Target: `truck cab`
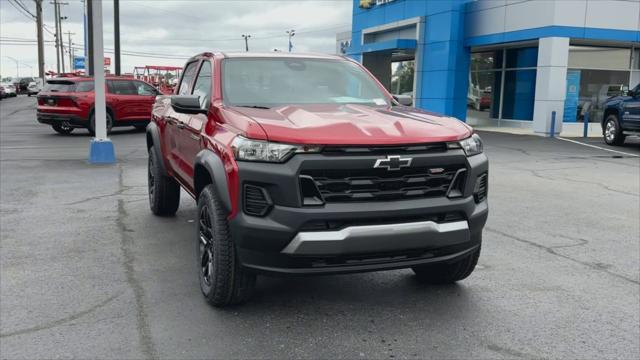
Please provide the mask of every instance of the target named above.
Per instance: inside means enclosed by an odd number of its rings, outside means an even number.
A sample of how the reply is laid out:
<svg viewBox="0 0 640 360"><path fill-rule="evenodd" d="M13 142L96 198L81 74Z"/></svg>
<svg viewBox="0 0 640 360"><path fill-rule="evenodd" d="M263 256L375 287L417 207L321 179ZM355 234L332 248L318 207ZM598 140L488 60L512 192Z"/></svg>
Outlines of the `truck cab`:
<svg viewBox="0 0 640 360"><path fill-rule="evenodd" d="M628 135L636 136L640 135L640 83L635 88L620 96L613 97L607 100L604 106L604 114L601 123L604 140L608 145L622 145Z"/></svg>

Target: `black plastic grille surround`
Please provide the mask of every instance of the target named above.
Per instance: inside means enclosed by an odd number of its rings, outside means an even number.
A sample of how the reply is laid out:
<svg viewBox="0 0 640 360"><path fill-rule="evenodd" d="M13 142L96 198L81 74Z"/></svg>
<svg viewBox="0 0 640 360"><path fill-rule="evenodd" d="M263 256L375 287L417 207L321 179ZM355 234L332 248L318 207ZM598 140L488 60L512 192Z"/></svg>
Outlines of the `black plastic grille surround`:
<svg viewBox="0 0 640 360"><path fill-rule="evenodd" d="M389 171L385 169L374 169L314 170L303 170L301 176L312 177L325 203L348 202L357 202L395 200L415 198L445 197L456 172L462 167L458 166L440 167L433 166L428 168L422 167L403 168L397 171Z"/></svg>

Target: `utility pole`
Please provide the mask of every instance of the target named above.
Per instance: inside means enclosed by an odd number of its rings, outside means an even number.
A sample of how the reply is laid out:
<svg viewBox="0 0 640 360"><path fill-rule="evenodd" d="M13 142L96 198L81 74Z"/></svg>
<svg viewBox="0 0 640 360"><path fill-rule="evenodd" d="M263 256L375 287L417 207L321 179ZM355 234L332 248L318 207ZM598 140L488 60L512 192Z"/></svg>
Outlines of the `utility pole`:
<svg viewBox="0 0 640 360"><path fill-rule="evenodd" d="M69 58L69 69L71 73L74 69L73 67L74 59L73 59L72 42L71 35L75 35L76 34L69 31L65 32L68 36L68 40Z"/></svg>
<svg viewBox="0 0 640 360"><path fill-rule="evenodd" d="M42 0L35 0L36 6L36 21L37 25L38 59L38 73L39 78L44 79L45 75L44 66L45 66L44 55L43 28L42 9Z"/></svg>
<svg viewBox="0 0 640 360"><path fill-rule="evenodd" d="M60 38L59 42L60 44L60 54L61 58L62 72L66 72L65 68L64 49L64 41L62 37L63 33L62 28L62 20L66 20L67 18L66 16L62 17L60 5L68 5L68 3L63 3L59 1L57 1L59 20L58 18L58 23ZM71 63L70 65L69 69L70 67L71 69Z"/></svg>
<svg viewBox="0 0 640 360"><path fill-rule="evenodd" d="M248 39L252 37L251 36L250 34L242 34L243 39L244 37L245 45L245 51L247 52L249 51L248 44Z"/></svg>
<svg viewBox="0 0 640 360"><path fill-rule="evenodd" d="M58 27L59 17L58 9L57 0L52 0L54 1L49 3L54 5L54 10L55 32L55 37L56 57L57 73L59 74L61 69L60 68L60 48L59 43L60 39L60 35L58 31Z"/></svg>
<svg viewBox="0 0 640 360"><path fill-rule="evenodd" d="M288 51L291 52L293 47L292 42L292 38L295 34L295 30L293 29L285 31L287 32L285 33L288 34Z"/></svg>
<svg viewBox="0 0 640 360"><path fill-rule="evenodd" d="M94 50L93 27L93 0L86 0L87 8L87 13L88 43L87 47L88 51L88 68L86 72L88 76L93 76L95 68L94 59ZM85 67L87 63L87 59L85 59Z"/></svg>
<svg viewBox="0 0 640 360"><path fill-rule="evenodd" d="M120 77L121 73L121 65L120 42L120 30L119 7L119 0L113 0L114 6L114 49L115 75Z"/></svg>

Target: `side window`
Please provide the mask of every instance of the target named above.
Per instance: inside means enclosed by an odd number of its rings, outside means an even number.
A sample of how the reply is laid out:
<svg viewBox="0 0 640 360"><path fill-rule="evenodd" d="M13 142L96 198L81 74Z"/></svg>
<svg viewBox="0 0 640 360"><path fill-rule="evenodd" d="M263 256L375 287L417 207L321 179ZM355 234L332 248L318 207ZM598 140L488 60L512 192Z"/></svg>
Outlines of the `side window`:
<svg viewBox="0 0 640 360"><path fill-rule="evenodd" d="M75 92L89 92L94 90L94 82L92 81L81 81L77 83Z"/></svg>
<svg viewBox="0 0 640 360"><path fill-rule="evenodd" d="M122 80L115 80L108 83L108 89L110 93L118 95L137 95L138 93L137 89L133 82L134 81Z"/></svg>
<svg viewBox="0 0 640 360"><path fill-rule="evenodd" d="M137 91L137 95L145 96L149 96L156 95L157 91L151 86L147 84L142 82L136 81L134 83L136 87Z"/></svg>
<svg viewBox="0 0 640 360"><path fill-rule="evenodd" d="M184 71L182 79L179 88L178 95L189 95L189 88L195 76L196 68L198 61L193 62L188 64Z"/></svg>
<svg viewBox="0 0 640 360"><path fill-rule="evenodd" d="M200 103L201 109L208 109L212 92L212 74L211 63L208 61L204 61L202 65L195 84L193 90L192 94L199 96Z"/></svg>

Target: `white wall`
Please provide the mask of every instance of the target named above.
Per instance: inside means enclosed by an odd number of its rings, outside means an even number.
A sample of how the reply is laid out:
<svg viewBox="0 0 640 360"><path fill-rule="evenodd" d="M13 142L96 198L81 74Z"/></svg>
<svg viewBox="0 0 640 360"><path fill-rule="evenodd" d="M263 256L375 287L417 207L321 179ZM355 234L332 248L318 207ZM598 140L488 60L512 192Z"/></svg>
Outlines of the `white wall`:
<svg viewBox="0 0 640 360"><path fill-rule="evenodd" d="M539 41L535 97L533 120L533 129L535 133L550 135L552 112L556 111L556 117L555 134L562 132L562 124L565 96L566 98L566 77L568 64L569 38L553 37L541 38Z"/></svg>
<svg viewBox="0 0 640 360"><path fill-rule="evenodd" d="M548 26L562 26L640 31L640 0L500 0L481 0L467 3L466 28L465 33L466 37L494 34Z"/></svg>

